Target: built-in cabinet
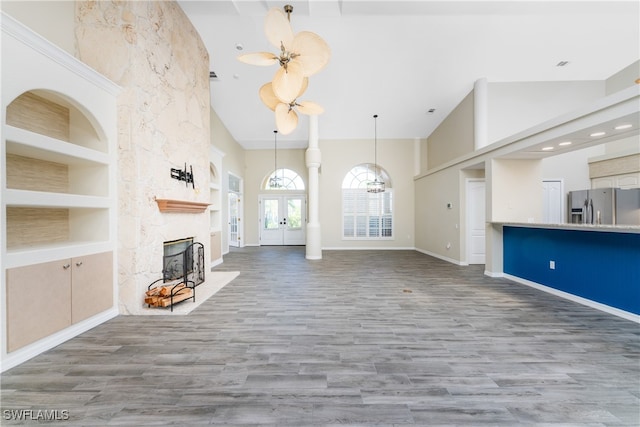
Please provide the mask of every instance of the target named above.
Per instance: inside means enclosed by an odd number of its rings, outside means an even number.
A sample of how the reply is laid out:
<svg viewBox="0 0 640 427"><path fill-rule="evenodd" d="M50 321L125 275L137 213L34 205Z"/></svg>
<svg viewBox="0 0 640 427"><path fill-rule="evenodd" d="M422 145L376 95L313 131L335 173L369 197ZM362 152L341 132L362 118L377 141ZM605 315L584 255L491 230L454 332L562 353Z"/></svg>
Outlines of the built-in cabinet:
<svg viewBox="0 0 640 427"><path fill-rule="evenodd" d="M2 14L2 52L12 60L2 62L2 100L3 116L0 155L2 169L0 193L2 242L0 303L6 316L2 321L2 369L7 369L117 314L117 293L115 265L116 241L116 190L117 86L8 16Z"/></svg>
<svg viewBox="0 0 640 427"><path fill-rule="evenodd" d="M634 188L640 188L640 154L628 154L605 159L600 159L589 162L589 173L591 180L591 187L595 189L598 188L621 188L625 189Z"/></svg>
<svg viewBox="0 0 640 427"><path fill-rule="evenodd" d="M7 269L6 287L7 291L7 351L12 352L111 308L113 304L113 252L104 253L71 258Z"/></svg>
<svg viewBox="0 0 640 427"><path fill-rule="evenodd" d="M610 176L595 178L591 180L593 189L602 188L620 188L625 189L636 188L640 188L640 171L635 173L625 174Z"/></svg>

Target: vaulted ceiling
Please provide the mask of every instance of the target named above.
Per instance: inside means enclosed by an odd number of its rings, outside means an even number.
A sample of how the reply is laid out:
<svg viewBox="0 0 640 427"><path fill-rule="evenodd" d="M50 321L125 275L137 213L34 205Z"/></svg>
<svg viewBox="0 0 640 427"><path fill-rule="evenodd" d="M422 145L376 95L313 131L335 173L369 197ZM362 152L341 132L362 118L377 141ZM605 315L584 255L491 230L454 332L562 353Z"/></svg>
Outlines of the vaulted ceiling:
<svg viewBox="0 0 640 427"><path fill-rule="evenodd" d="M471 90L476 79L485 78L491 82L603 80L640 58L640 1L501 1L415 0L411 1L317 0L290 1L250 0L178 0L180 5L199 33L210 54L211 69L218 77L211 80L211 105L233 137L246 148L270 148L273 143L274 115L258 98L258 89L272 78L278 66L262 67L248 65L236 59L242 53L264 51L276 53L264 35L264 17L270 8L292 4L291 24L294 32L313 31L322 37L331 48L332 56L326 68L310 78L309 88L300 99L316 101L326 109L319 119L320 139L350 139L373 138L374 129L373 114L378 114L377 138L426 138ZM289 135L278 138L281 147L306 147L309 121L302 115L297 129Z"/></svg>

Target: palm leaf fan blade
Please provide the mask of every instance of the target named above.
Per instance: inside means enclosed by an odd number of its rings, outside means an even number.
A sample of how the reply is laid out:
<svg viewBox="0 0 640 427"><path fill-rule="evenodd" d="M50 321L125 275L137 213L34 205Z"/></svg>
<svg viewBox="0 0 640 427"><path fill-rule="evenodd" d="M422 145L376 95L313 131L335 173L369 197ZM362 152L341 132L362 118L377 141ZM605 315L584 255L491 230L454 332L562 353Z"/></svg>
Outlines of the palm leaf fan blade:
<svg viewBox="0 0 640 427"><path fill-rule="evenodd" d="M318 115L324 113L324 108L320 105L314 102L310 101L302 101L297 104L297 111L302 114L309 115Z"/></svg>
<svg viewBox="0 0 640 427"><path fill-rule="evenodd" d="M304 84L304 78L301 65L291 61L286 68L280 67L277 71L272 81L272 86L275 96L281 101L287 104L289 104L295 100Z"/></svg>
<svg viewBox="0 0 640 427"><path fill-rule="evenodd" d="M279 50L280 50L281 44L290 49L294 38L293 31L286 15L278 8L270 9L265 18L265 33L269 42Z"/></svg>
<svg viewBox="0 0 640 427"><path fill-rule="evenodd" d="M276 106L282 102L275 96L272 86L272 83L265 83L259 90L259 96L262 101L270 110L275 111Z"/></svg>
<svg viewBox="0 0 640 427"><path fill-rule="evenodd" d="M244 63L252 65L265 66L269 66L278 63L278 57L272 53L266 52L258 52L256 53L250 53L241 55L237 57L238 60Z"/></svg>
<svg viewBox="0 0 640 427"><path fill-rule="evenodd" d="M275 110L275 115L276 125L278 130L281 134L286 135L290 133L297 127L298 121L298 117L296 113L285 104L278 104Z"/></svg>
<svg viewBox="0 0 640 427"><path fill-rule="evenodd" d="M295 62L301 63L304 76L310 76L322 70L328 64L331 54L330 48L327 44L321 37L314 33L306 31L302 31L296 35L293 41L292 50L296 55Z"/></svg>

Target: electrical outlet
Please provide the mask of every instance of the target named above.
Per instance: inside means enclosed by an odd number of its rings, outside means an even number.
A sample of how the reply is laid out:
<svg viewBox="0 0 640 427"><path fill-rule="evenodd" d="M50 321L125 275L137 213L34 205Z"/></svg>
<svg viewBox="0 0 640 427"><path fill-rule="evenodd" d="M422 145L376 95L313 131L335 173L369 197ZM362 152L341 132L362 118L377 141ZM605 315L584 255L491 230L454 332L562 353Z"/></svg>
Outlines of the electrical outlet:
<svg viewBox="0 0 640 427"><path fill-rule="evenodd" d="M549 268L553 270L555 270L555 261L551 260L549 262Z"/></svg>

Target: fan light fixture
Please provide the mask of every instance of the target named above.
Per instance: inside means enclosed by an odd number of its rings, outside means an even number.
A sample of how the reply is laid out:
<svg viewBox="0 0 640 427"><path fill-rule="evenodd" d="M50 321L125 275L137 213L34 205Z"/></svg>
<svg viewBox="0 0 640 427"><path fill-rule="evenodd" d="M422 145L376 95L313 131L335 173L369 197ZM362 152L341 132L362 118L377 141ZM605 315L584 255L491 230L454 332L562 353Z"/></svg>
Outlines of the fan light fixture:
<svg viewBox="0 0 640 427"><path fill-rule="evenodd" d="M278 189L282 187L282 179L277 176L277 135L278 131L274 129L274 171L273 175L269 180L269 187L273 189Z"/></svg>
<svg viewBox="0 0 640 427"><path fill-rule="evenodd" d="M268 66L278 63L280 65L271 82L261 87L259 93L261 99L275 114L276 125L281 134L285 135L291 133L297 126L298 118L294 106L301 114L319 114L323 113L323 108L317 104L310 101L302 102L296 102L308 86L308 77L317 73L327 65L330 57L330 49L324 40L315 33L303 31L294 35L290 22L290 15L293 10L293 6L285 4L284 9L287 15L277 8L270 9L265 19L265 31L267 39L273 46L280 50L279 55L268 52L262 52L245 54L238 57L240 61L251 65Z"/></svg>
<svg viewBox="0 0 640 427"><path fill-rule="evenodd" d="M377 120L378 114L373 115L374 121L374 181L367 182L367 192L372 193L380 193L385 191L385 182L378 180L377 152Z"/></svg>

